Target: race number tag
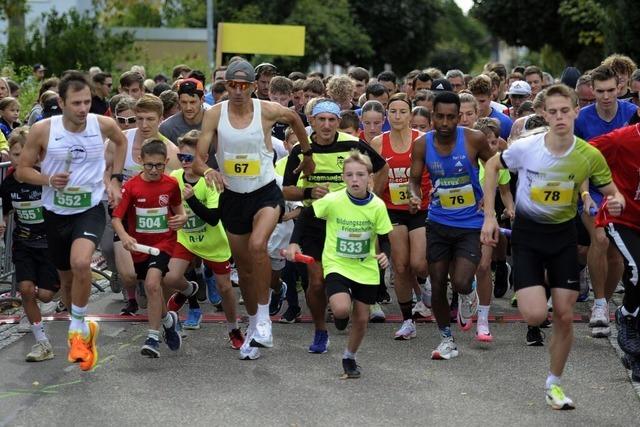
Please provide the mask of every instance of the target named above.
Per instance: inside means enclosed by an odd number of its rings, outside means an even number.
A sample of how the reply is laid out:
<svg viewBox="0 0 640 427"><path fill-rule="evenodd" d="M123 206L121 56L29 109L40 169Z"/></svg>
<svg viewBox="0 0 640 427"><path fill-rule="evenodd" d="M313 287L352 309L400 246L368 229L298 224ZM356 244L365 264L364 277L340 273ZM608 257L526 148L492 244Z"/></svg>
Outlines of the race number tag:
<svg viewBox="0 0 640 427"><path fill-rule="evenodd" d="M410 198L409 186L408 181L404 183L389 183L390 196L392 204L397 205L408 205Z"/></svg>
<svg viewBox="0 0 640 427"><path fill-rule="evenodd" d="M570 206L573 198L574 183L569 181L555 181L535 180L531 186L531 200L538 204L545 206L559 207Z"/></svg>
<svg viewBox="0 0 640 427"><path fill-rule="evenodd" d="M92 196L91 189L86 187L67 187L62 190L56 191L54 195L54 205L59 207L73 209L85 209L91 207Z"/></svg>
<svg viewBox="0 0 640 427"><path fill-rule="evenodd" d="M206 224L204 220L203 220L195 214L193 212L191 209L185 208L188 217L187 221L183 227L182 230L186 232L192 233L197 232L204 230Z"/></svg>
<svg viewBox="0 0 640 427"><path fill-rule="evenodd" d="M364 258L368 256L370 251L370 232L353 232L339 231L337 235L337 245L336 252L338 256L349 258Z"/></svg>
<svg viewBox="0 0 640 427"><path fill-rule="evenodd" d="M41 199L36 201L12 202L12 205L15 210L17 217L19 221L25 224L39 224L44 222L43 216L42 205Z"/></svg>
<svg viewBox="0 0 640 427"><path fill-rule="evenodd" d="M454 210L472 207L476 204L475 196L471 184L456 188L439 188L438 193L440 201L442 207L446 209Z"/></svg>
<svg viewBox="0 0 640 427"><path fill-rule="evenodd" d="M150 234L163 233L169 231L167 218L168 212L168 207L164 207L147 209L136 207L136 232Z"/></svg>
<svg viewBox="0 0 640 427"><path fill-rule="evenodd" d="M225 175L239 177L256 177L261 175L260 167L260 161L257 154L235 154L225 153L224 170Z"/></svg>

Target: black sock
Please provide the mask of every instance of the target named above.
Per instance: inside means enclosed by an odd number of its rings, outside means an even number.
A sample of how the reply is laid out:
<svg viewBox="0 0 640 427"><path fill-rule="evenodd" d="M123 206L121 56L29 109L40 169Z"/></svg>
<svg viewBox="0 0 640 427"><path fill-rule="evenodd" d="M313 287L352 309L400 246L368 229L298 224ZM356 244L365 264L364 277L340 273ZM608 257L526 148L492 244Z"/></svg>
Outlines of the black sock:
<svg viewBox="0 0 640 427"><path fill-rule="evenodd" d="M336 328L341 331L346 329L347 326L349 321L349 317L345 318L346 319L341 319L334 317L334 323Z"/></svg>
<svg viewBox="0 0 640 427"><path fill-rule="evenodd" d="M200 305L197 299L197 297L193 296L188 298L189 309L199 309L200 307Z"/></svg>
<svg viewBox="0 0 640 427"><path fill-rule="evenodd" d="M635 285L631 282L630 277L629 271L625 271L623 276L623 280L625 291L623 298L623 306L629 313L633 313L637 310L640 305L640 290L639 285Z"/></svg>
<svg viewBox="0 0 640 427"><path fill-rule="evenodd" d="M412 319L412 313L413 303L410 299L408 302L404 302L404 303L400 302L399 304L403 318L403 322L407 320Z"/></svg>
<svg viewBox="0 0 640 427"><path fill-rule="evenodd" d="M419 285L425 285L427 280L427 278L423 277L416 276L418 277L416 278Z"/></svg>

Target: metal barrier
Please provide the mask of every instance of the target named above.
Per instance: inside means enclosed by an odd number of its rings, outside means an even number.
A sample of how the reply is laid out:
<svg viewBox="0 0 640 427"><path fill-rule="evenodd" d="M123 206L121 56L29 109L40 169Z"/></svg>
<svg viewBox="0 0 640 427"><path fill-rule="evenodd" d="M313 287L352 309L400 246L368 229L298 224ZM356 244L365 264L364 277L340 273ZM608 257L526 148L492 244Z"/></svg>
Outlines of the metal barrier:
<svg viewBox="0 0 640 427"><path fill-rule="evenodd" d="M17 291L17 285L15 279L15 271L12 259L12 238L14 227L13 215L9 215L6 224L6 228L2 242L0 266L0 293L5 293L9 292L9 296L0 299L0 307L8 306L17 305L16 297ZM0 165L0 185L5 178L11 165L11 162L2 162Z"/></svg>

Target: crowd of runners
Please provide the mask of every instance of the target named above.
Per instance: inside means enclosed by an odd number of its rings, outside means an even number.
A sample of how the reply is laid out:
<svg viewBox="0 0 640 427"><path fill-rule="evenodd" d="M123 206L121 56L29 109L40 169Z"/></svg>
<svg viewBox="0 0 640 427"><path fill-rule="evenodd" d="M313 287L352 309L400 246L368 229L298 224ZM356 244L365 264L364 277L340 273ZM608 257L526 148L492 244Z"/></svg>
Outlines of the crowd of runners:
<svg viewBox="0 0 640 427"><path fill-rule="evenodd" d="M146 77L144 67L136 66L119 76L116 95L111 74L94 67L87 72L72 70L45 80L43 65L36 64L32 78L41 84L37 104L21 106L16 97L21 85L0 77L0 154L13 165L0 187L5 222L13 215L12 255L24 312L23 324L36 340L25 360L36 363L55 357L42 320L41 305L57 298L69 313L68 360L88 372L98 361L99 323L87 319L93 254L99 248L112 274L112 289L123 294L122 317L147 312L149 329L139 352L148 358L159 358L162 340L172 352L181 349L182 329L199 329L204 314L199 302L207 298L225 314L229 342L243 360L254 360L274 345L272 319L291 324L302 316L297 286L301 286L312 320L310 354L329 351L329 321L340 331L350 328L341 366L347 379L361 376L356 356L370 322L385 321L380 305L393 300L387 288L392 284L403 323L390 339L407 340L417 337L416 318L434 318L436 327L420 324L421 333L438 334L441 340L430 358L448 360L461 355L451 323L480 342L497 347L488 321L492 298L501 298L513 287L513 300L528 327L523 341L530 346L545 345L541 328L551 327L549 371L544 386L546 402L555 409L572 409L575 405L562 389L561 377L572 346L574 305L594 295L589 325L594 338L611 335L609 303L619 281L625 286L623 303L615 312L619 343L633 378L640 381L640 291L637 286L640 251L640 71L629 57L614 54L584 74L570 66L557 79L533 65L508 69L501 63L488 63L480 75L433 68L412 71L402 78L387 70L374 77L363 67L351 67L345 76L293 71L288 74L268 62L255 66L237 56L208 76L181 63L170 76ZM238 303L244 304L249 323L243 331L238 322ZM29 109L24 125L19 121L21 107Z"/></svg>

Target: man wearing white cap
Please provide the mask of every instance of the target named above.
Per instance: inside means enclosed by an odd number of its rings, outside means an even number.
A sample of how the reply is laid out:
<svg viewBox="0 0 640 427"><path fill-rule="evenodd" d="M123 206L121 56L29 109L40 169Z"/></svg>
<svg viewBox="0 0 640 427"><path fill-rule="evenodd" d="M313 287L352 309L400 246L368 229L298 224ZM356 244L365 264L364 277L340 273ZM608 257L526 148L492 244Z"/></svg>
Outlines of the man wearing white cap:
<svg viewBox="0 0 640 427"><path fill-rule="evenodd" d="M531 86L525 81L521 80L517 80L512 83L507 93L510 101L511 106L509 109L509 115L512 120L516 120L518 118L517 115L518 110L523 103L531 98Z"/></svg>
<svg viewBox="0 0 640 427"><path fill-rule="evenodd" d="M238 269L239 283L249 318L249 325L244 343L240 350L240 359L256 359L260 356L258 347L273 347L269 306L271 267L267 246L268 240L285 210L282 193L275 180L271 129L275 122L285 123L291 126L301 145L303 157L298 169L308 176L314 169L311 148L303 125L297 113L276 103L250 98L255 88L255 70L246 60L237 60L230 64L225 73L226 86L229 96L228 100L215 105L204 113L201 136L198 142L198 157L193 167L195 173L203 175L210 186L215 185L221 194L219 201L220 217L227 234L232 254ZM210 144L214 145L220 170L208 169L205 162Z"/></svg>

